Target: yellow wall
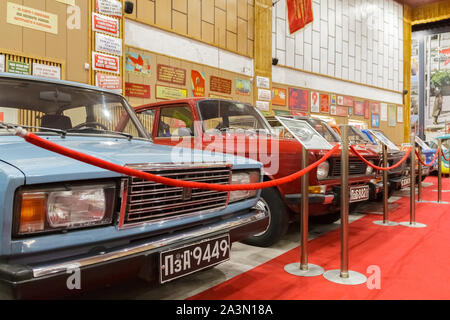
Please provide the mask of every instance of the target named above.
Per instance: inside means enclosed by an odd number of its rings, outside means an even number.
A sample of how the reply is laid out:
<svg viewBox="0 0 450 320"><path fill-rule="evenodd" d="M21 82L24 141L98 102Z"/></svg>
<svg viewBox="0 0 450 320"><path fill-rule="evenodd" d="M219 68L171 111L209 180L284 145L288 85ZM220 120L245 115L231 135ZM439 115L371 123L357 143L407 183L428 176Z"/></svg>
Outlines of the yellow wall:
<svg viewBox="0 0 450 320"><path fill-rule="evenodd" d="M136 20L151 25L210 44L232 51L245 56L253 57L254 33L254 0L132 0L135 4L135 9L132 15L126 15L126 18Z"/></svg>
<svg viewBox="0 0 450 320"><path fill-rule="evenodd" d="M67 5L53 0L1 0L0 5L0 53L10 53L29 58L34 58L42 61L55 62L65 65L65 71L62 77L68 80L86 83L89 83L89 72L85 70L84 64L90 60L89 49L89 34L88 30L89 26L89 7L88 9L89 1L83 0L76 0L76 4L80 7L81 29L67 30ZM36 30L7 23L7 2L11 2L54 14L58 15L58 34L54 34Z"/></svg>

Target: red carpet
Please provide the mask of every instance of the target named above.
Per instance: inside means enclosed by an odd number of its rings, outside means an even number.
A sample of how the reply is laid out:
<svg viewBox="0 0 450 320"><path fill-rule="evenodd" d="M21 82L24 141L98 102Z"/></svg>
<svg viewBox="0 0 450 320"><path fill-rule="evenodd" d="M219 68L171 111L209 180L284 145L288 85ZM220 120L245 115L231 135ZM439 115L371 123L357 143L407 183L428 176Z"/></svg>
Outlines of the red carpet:
<svg viewBox="0 0 450 320"><path fill-rule="evenodd" d="M427 228L417 229L400 226L392 227L376 226L372 221L382 219L380 215L368 214L364 217L350 224L349 246L350 269L365 274L368 278L372 275L367 273L367 268L372 265L380 266L381 274L381 289L369 289L366 284L350 286L331 283L321 276L311 278L297 277L286 273L283 268L286 264L299 261L299 248L290 251L268 262L190 298L208 300L284 300L307 299L450 299L450 204L418 203L416 207L416 221L427 224ZM340 230L336 230L309 242L309 262L320 265L326 270L340 269ZM398 201L401 205L398 209L390 213L389 220L398 222L409 221L409 198L405 197ZM424 200L437 200L436 186L437 182L436 177L429 177L426 181L435 184L424 189ZM443 190L450 190L450 179L443 179ZM443 192L443 201L450 201L450 192Z"/></svg>

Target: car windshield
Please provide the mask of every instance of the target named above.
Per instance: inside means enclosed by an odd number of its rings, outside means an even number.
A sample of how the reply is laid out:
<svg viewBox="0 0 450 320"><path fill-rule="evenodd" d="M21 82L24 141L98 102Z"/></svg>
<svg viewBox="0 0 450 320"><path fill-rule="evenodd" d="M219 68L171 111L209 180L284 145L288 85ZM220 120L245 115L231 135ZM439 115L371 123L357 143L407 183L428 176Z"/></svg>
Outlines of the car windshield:
<svg viewBox="0 0 450 320"><path fill-rule="evenodd" d="M262 115L253 107L251 105L237 102L218 100L203 100L198 103L198 108L203 124L204 129L206 133L217 133L237 131L262 133L267 134L271 134L272 132L269 125Z"/></svg>
<svg viewBox="0 0 450 320"><path fill-rule="evenodd" d="M350 126L349 135L349 139L351 144L372 144L372 143L364 133L362 133L360 129L356 127L352 126Z"/></svg>
<svg viewBox="0 0 450 320"><path fill-rule="evenodd" d="M320 134L329 142L332 143L340 142L340 138L330 126L325 122L321 120L312 118L306 118L307 122Z"/></svg>
<svg viewBox="0 0 450 320"><path fill-rule="evenodd" d="M85 88L74 87L67 85L19 79L0 78L0 113L3 119L2 123L14 126L22 126L37 134L56 134L60 132L67 134L112 135L130 138L137 137L146 138L145 134L139 128L139 122L130 117L130 109L123 97L114 94ZM11 134L3 124L0 128L0 134Z"/></svg>

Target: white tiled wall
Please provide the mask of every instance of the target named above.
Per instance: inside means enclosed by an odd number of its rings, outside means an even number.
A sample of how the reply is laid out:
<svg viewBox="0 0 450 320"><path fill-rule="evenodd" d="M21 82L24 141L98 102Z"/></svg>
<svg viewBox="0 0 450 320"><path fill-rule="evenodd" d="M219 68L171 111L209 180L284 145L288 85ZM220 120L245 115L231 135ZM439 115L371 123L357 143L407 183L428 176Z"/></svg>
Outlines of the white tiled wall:
<svg viewBox="0 0 450 320"><path fill-rule="evenodd" d="M279 58L279 64L303 70L391 90L399 91L403 90L403 13L402 6L392 0L313 0L314 22L290 36L287 16L286 1L282 0L275 5L273 12L273 56Z"/></svg>

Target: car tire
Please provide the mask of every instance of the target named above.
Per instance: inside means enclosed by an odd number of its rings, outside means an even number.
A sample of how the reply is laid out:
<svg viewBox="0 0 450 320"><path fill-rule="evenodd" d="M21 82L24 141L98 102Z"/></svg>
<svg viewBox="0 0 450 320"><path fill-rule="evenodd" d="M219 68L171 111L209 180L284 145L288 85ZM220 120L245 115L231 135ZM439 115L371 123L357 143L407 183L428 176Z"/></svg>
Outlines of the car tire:
<svg viewBox="0 0 450 320"><path fill-rule="evenodd" d="M267 211L269 216L269 224L266 230L258 234L251 236L241 242L249 245L261 247L269 247L276 243L287 231L289 222L288 215L288 209L276 188L268 188L262 190L261 197L256 206L261 208Z"/></svg>

